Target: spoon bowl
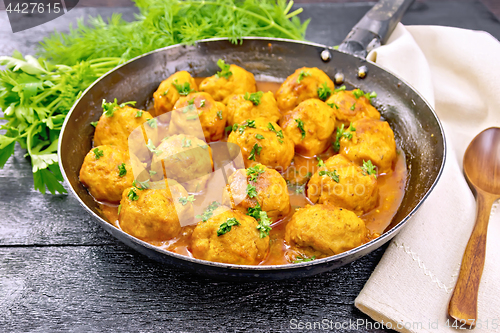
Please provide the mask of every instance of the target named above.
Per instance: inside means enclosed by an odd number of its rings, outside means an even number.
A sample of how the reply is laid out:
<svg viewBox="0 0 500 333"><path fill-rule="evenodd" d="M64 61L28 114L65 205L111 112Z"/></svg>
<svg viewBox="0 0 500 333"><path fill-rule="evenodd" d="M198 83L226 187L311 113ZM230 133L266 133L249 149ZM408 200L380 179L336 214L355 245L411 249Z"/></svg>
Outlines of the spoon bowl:
<svg viewBox="0 0 500 333"><path fill-rule="evenodd" d="M476 197L477 207L477 215L475 225L463 256L459 277L449 304L448 313L454 319L473 328L477 321L477 296L485 259L486 242L489 217L493 203L500 198L500 128L493 127L485 130L476 136L469 145L464 155L463 165L465 177Z"/></svg>

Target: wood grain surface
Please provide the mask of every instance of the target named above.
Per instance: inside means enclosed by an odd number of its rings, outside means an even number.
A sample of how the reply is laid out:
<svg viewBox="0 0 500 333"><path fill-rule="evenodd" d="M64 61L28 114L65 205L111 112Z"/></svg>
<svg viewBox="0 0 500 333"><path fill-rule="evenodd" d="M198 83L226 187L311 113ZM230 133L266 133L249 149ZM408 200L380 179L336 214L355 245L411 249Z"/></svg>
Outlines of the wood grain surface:
<svg viewBox="0 0 500 333"><path fill-rule="evenodd" d="M70 195L42 195L32 189L31 168L22 150L17 147L16 154L0 172L0 332L197 332L274 332L291 331L290 320L316 321L325 319L340 323L360 320L375 323L354 307L354 300L381 258L385 247L351 264L331 272L304 279L264 283L232 283L209 280L153 261L124 246L101 229ZM478 1L454 2L434 1L427 3L416 3L402 21L407 24L440 24L487 31L500 39L500 22ZM325 4L300 4L304 9L303 18L313 17L306 37L310 40L331 45L338 44L353 26L369 8L369 4ZM86 14L109 16L114 11L123 12L126 19L132 19L135 8L76 8L65 15L40 27L12 34L5 12L0 12L0 55L9 54L15 49L33 55L37 41L55 29L67 31L69 23ZM386 332L390 331L351 326L338 332Z"/></svg>

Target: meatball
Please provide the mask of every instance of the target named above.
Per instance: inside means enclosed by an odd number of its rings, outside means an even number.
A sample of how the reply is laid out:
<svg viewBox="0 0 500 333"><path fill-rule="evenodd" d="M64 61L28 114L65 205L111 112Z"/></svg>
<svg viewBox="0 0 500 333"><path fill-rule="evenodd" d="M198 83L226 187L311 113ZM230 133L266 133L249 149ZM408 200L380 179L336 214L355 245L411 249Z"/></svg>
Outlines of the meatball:
<svg viewBox="0 0 500 333"><path fill-rule="evenodd" d="M324 162L324 166L320 167L314 174L309 181L307 187L307 197L314 203L327 203L353 211L358 215L360 215L374 208L378 202L378 191L376 175L364 170L359 166L350 161L342 155L335 155Z"/></svg>
<svg viewBox="0 0 500 333"><path fill-rule="evenodd" d="M179 98L174 107L170 123L169 130L169 134L190 134L206 140L208 142L217 141L223 138L227 119L226 108L224 104L217 102L207 93L202 92L198 93L193 93L188 96ZM200 132L200 123L203 133Z"/></svg>
<svg viewBox="0 0 500 333"><path fill-rule="evenodd" d="M219 66L221 67L221 71L216 75L206 78L201 82L199 87L200 91L209 93L216 101L220 101L226 104L231 96L237 94L243 94L247 92L251 93L256 92L256 82L253 74L238 66L232 64L228 65L218 62Z"/></svg>
<svg viewBox="0 0 500 333"><path fill-rule="evenodd" d="M307 205L306 207L298 209L287 224L285 234L285 240L292 249L308 257L323 258L344 252L361 245L368 240L368 231L363 220L358 217L351 211L331 205L318 204L313 206Z"/></svg>
<svg viewBox="0 0 500 333"><path fill-rule="evenodd" d="M235 124L231 133L228 138L228 142L236 144L240 147L246 168L258 163L262 164L268 167L283 171L290 165L294 155L294 144L276 123L263 118L258 118L254 120L248 120L238 125Z"/></svg>
<svg viewBox="0 0 500 333"><path fill-rule="evenodd" d="M246 214L249 208L259 205L262 211L267 212L268 217L274 222L290 213L290 200L287 185L283 177L277 171L267 168L262 165L258 164L248 169L239 169L229 177L228 184L223 193L223 204L227 205Z"/></svg>
<svg viewBox="0 0 500 333"><path fill-rule="evenodd" d="M188 95L190 92L199 90L195 81L187 71L180 71L175 73L161 83L154 94L154 105L156 116L166 113L172 110L179 97Z"/></svg>
<svg viewBox="0 0 500 333"><path fill-rule="evenodd" d="M374 120L369 118L365 118L352 123L355 130L352 134L352 138L340 137L340 153L349 159L361 165L365 161L371 160L372 163L378 167L378 173L386 173L391 171L393 162L396 157L396 147L394 133L387 122L379 120Z"/></svg>
<svg viewBox="0 0 500 333"><path fill-rule="evenodd" d="M267 254L269 249L269 237L260 238L260 231L257 229L258 223L254 218L236 210L227 210L223 211L225 207L220 207L214 211L212 217L205 222L199 222L193 232L191 247L192 253L195 258L206 260L232 264L249 265L255 265L261 262Z"/></svg>
<svg viewBox="0 0 500 333"><path fill-rule="evenodd" d="M318 98L324 101L330 96L334 89L334 84L330 78L321 70L315 67L311 68L304 67L298 69L286 79L275 94L278 106L281 112L286 112L292 110L303 101L313 98Z"/></svg>
<svg viewBox="0 0 500 333"><path fill-rule="evenodd" d="M300 154L306 156L313 156L321 153L327 149L330 144L331 136L335 129L335 117L332 109L319 99L309 99L300 103L296 108L284 115L280 122L280 124L283 129L285 135L292 139L295 145L295 151Z"/></svg>
<svg viewBox="0 0 500 333"><path fill-rule="evenodd" d="M357 89L353 91L339 91L334 93L326 102L333 109L337 122L336 127L343 125L348 127L351 122L364 118L380 119L380 113L372 106L369 98L365 97L364 93L361 90Z"/></svg>
<svg viewBox="0 0 500 333"><path fill-rule="evenodd" d="M106 112L101 116L95 129L94 142L94 146L107 145L113 145L121 147L125 150L129 150L129 146L128 137L135 129L152 118L151 114L148 112L133 108L126 105L122 107L115 107L114 112L110 113ZM131 149L135 149L132 146Z"/></svg>
<svg viewBox="0 0 500 333"><path fill-rule="evenodd" d="M212 171L213 167L210 148L207 143L193 136L187 135L174 135L164 139L160 145L155 148L151 165L151 170L155 173L152 177L153 180L158 180L163 178L165 168L166 177L177 181L181 183L186 183L185 185L189 191L198 191L204 188Z"/></svg>
<svg viewBox="0 0 500 333"><path fill-rule="evenodd" d="M228 121L229 125L237 124L241 123L247 119L253 119L261 117L269 120L273 122L277 122L281 116L281 114L277 106L276 101L272 92L257 92L257 93L241 95L235 95L230 98L227 105Z"/></svg>
<svg viewBox="0 0 500 333"><path fill-rule="evenodd" d="M117 146L102 145L94 148L87 154L80 170L80 180L82 184L86 186L89 191L96 200L112 202L119 202L124 189L132 185L134 180L134 176L127 151Z"/></svg>
<svg viewBox="0 0 500 333"><path fill-rule="evenodd" d="M188 220L192 219L194 210L191 201L184 205L179 202L179 197L187 197L189 193L179 184L163 189L141 189L134 187L127 188L123 192L120 204L119 221L119 225L123 231L135 237L145 241L166 241L177 236L181 230L181 225L180 220Z"/></svg>

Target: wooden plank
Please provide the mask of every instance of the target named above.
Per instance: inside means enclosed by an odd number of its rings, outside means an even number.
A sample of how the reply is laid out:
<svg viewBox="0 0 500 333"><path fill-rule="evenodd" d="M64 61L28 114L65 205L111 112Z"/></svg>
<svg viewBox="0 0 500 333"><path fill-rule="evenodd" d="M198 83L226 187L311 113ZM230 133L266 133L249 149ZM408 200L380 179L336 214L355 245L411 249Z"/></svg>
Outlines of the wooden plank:
<svg viewBox="0 0 500 333"><path fill-rule="evenodd" d="M115 332L157 331L196 332L253 331L257 332L290 331L290 319L306 321L320 321L325 318L335 323L369 319L353 307L354 300L383 253L381 249L351 264L332 272L305 279L260 283L220 282L199 277L190 273L157 263L121 245L107 246L0 248L0 331L5 332L52 332L56 331ZM338 332L364 332L363 328L351 330L338 330Z"/></svg>

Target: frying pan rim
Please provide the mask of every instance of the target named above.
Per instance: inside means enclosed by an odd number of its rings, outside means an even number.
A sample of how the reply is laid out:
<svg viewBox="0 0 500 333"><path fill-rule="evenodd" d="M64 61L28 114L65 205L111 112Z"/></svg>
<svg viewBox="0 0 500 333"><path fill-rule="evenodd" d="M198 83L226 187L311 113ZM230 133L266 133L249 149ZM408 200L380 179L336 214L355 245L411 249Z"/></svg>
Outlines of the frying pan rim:
<svg viewBox="0 0 500 333"><path fill-rule="evenodd" d="M410 84L399 76L371 61L353 55L349 55L358 59L361 61L365 61L400 80L401 83L407 86L422 99L432 113L438 124L443 144L443 155L441 164L435 179L427 191L414 208L397 224L389 230L378 237L362 245L342 253L323 258L301 263L294 263L279 265L239 265L208 261L187 256L168 251L148 243L130 235L106 221L98 215L83 202L78 195L69 181L63 166L63 161L61 153L62 149L62 137L64 136L66 127L73 112L82 99L93 87L110 74L124 66L141 58L173 48L189 46L185 44L176 44L169 46L154 50L131 59L107 72L91 84L81 95L75 102L66 117L60 132L61 139L58 143L58 156L60 164L60 169L64 179L69 185L71 192L79 202L102 226L106 231L106 227L111 227L122 236L137 244L159 253L181 260L203 265L232 270L257 271L276 271L291 270L323 264L345 258L367 249L377 243L390 240L413 216L434 189L440 178L443 172L446 159L447 145L445 137L445 133L441 122L434 109L426 99ZM305 41L300 41L282 38L252 37L241 37L240 40L245 41L245 40L252 41L254 40L276 42L277 41L324 48L331 52L345 53L323 44ZM232 42L227 38L211 38L195 41L194 45L201 43L221 41L227 41ZM112 234L112 236L121 241L121 239Z"/></svg>

